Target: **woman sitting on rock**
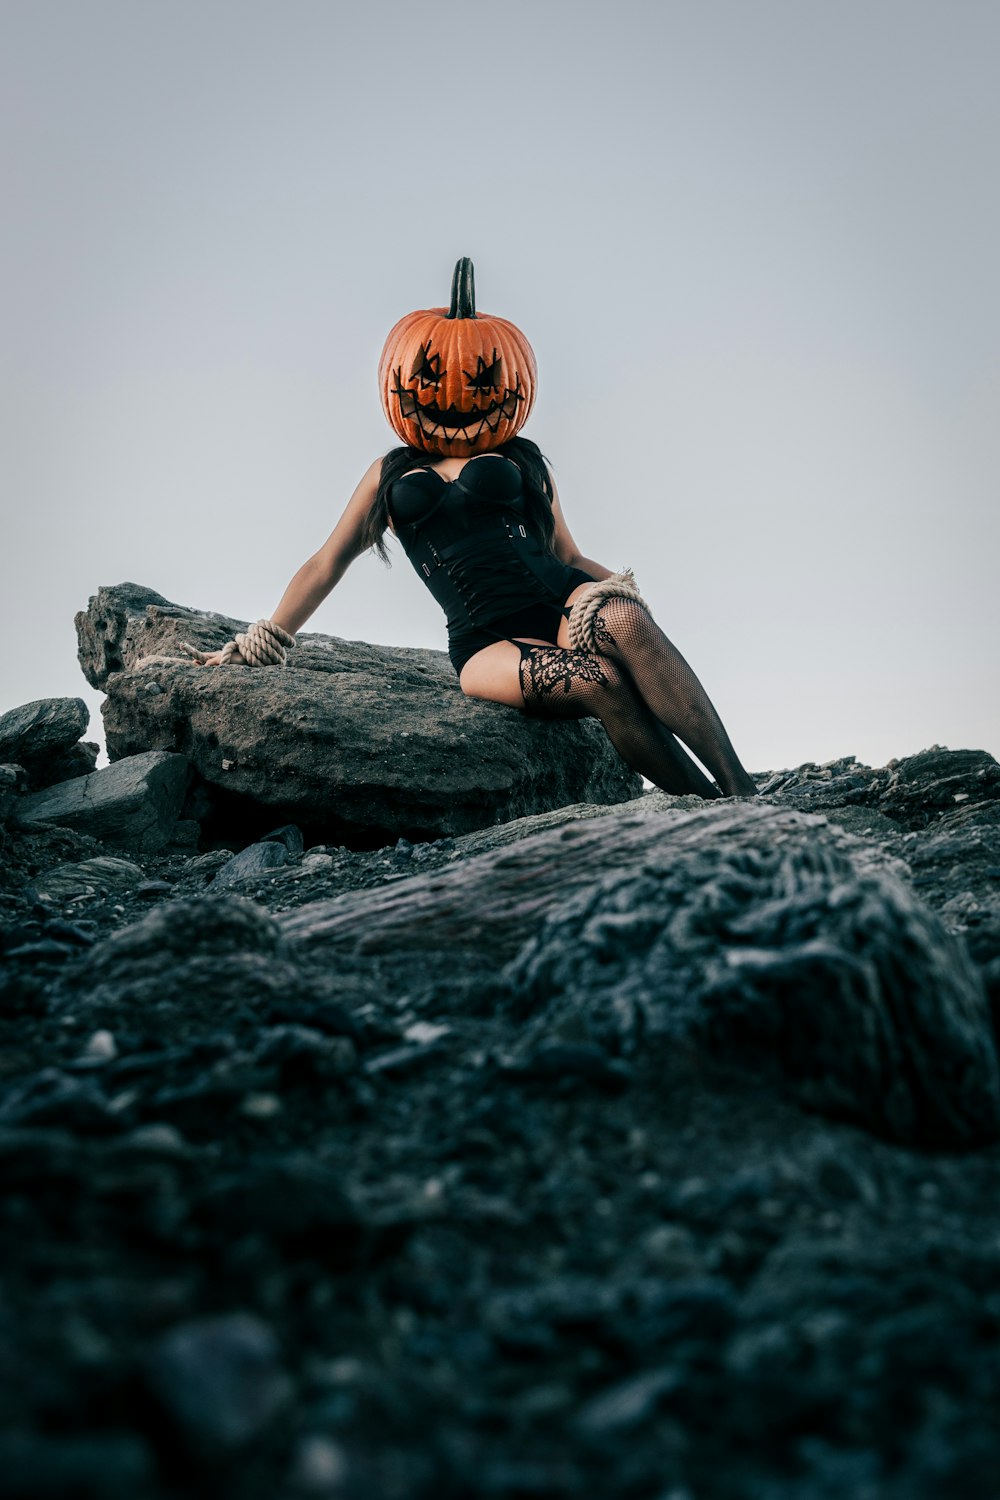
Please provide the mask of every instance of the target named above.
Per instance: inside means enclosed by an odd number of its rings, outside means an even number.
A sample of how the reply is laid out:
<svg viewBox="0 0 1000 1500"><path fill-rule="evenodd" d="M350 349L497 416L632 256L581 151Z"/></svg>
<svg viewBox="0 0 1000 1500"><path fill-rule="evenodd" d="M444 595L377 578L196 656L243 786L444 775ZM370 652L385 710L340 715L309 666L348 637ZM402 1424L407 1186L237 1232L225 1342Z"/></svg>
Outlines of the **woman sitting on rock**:
<svg viewBox="0 0 1000 1500"><path fill-rule="evenodd" d="M507 320L476 313L472 262L464 258L456 265L450 306L408 314L389 333L380 363L380 389L388 421L405 443L370 465L327 542L295 573L270 622L262 621L221 651L199 655L206 666L283 659L283 649L361 553L372 547L387 561L385 530L394 531L415 569L447 613L450 657L464 693L550 718L597 717L628 765L668 793L751 796L757 792L698 678L652 618L629 574L616 574L581 554L565 523L555 485L537 444L516 435L532 408L536 385L535 359L526 338ZM677 742L682 741L716 777L716 787Z"/></svg>

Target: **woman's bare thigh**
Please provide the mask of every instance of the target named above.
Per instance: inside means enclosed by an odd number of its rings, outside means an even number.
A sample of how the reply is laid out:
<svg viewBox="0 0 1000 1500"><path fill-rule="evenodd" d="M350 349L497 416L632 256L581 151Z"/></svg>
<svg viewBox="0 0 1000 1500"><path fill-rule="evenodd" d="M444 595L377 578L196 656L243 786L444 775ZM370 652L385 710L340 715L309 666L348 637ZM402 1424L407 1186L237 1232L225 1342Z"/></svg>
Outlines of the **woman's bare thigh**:
<svg viewBox="0 0 1000 1500"><path fill-rule="evenodd" d="M511 641L503 640L484 648L468 660L460 675L460 686L467 696L487 699L521 709L525 707L520 681L521 652ZM569 647L568 621L564 617L560 620L556 645L565 648ZM523 643L551 647L553 643L538 638L522 637ZM587 584L580 584L568 595L566 605L572 604Z"/></svg>
<svg viewBox="0 0 1000 1500"><path fill-rule="evenodd" d="M500 640L482 649L466 662L460 675L460 686L467 696L486 699L523 710L525 706L519 675L521 653L518 646L507 640ZM525 643L551 646L551 642L524 637Z"/></svg>

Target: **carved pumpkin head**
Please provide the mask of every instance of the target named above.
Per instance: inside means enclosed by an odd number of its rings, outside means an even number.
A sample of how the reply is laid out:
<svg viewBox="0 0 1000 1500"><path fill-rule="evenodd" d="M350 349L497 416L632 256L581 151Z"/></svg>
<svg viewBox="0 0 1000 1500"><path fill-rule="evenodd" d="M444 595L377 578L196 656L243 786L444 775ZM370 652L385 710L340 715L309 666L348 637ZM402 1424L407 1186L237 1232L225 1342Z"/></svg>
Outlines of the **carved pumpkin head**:
<svg viewBox="0 0 1000 1500"><path fill-rule="evenodd" d="M476 312L473 265L469 258L461 258L455 267L450 308L441 307L412 312L398 321L386 340L379 366L379 387L386 418L403 442L428 452L444 455L466 455L498 447L513 438L527 418L534 403L537 375L532 346L516 326L502 318Z"/></svg>

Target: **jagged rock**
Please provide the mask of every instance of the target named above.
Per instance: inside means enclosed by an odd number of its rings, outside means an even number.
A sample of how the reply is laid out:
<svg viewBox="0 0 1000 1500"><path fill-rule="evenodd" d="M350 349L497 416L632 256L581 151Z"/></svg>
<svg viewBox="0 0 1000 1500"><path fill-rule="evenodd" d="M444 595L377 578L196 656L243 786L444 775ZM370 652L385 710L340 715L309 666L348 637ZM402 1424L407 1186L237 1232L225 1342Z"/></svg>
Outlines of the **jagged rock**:
<svg viewBox="0 0 1000 1500"><path fill-rule="evenodd" d="M213 887L223 889L239 885L246 881L254 880L288 864L289 852L282 842L272 840L259 842L248 846L235 855L218 871L213 880Z"/></svg>
<svg viewBox="0 0 1000 1500"><path fill-rule="evenodd" d="M544 1027L552 1031L569 1012L586 1011L591 1027L615 1033L633 1027L683 1043L693 1040L716 1056L784 1077L793 1094L806 1104L900 1139L959 1145L995 1139L1000 1132L1000 1083L990 1021L981 983L964 950L901 884L885 876L857 877L846 858L815 840L776 848L729 840L670 850L645 861L641 874L620 874L554 911L511 968L525 1014L544 999Z"/></svg>
<svg viewBox="0 0 1000 1500"><path fill-rule="evenodd" d="M0 764L0 828L5 823L15 804L19 794L24 788L26 781L26 774L23 768L16 764Z"/></svg>
<svg viewBox="0 0 1000 1500"><path fill-rule="evenodd" d="M768 796L784 805L825 812L826 816L904 860L922 900L936 912L951 931L962 934L972 957L983 969L992 994L992 965L1000 956L1000 766L987 752L933 748L874 769L860 765L851 756L824 766L806 765L770 777Z"/></svg>
<svg viewBox="0 0 1000 1500"><path fill-rule="evenodd" d="M239 826L243 838L259 836L281 818L299 825L311 842L329 841L362 847L459 833L578 801L616 803L637 795L641 782L622 762L595 721L548 723L462 694L444 652L373 646L319 635L303 635L286 668L201 669L180 659L183 640L205 647L220 646L243 622L180 608L133 584L101 589L77 620L81 665L90 683L108 689L103 712L112 757L158 748L183 751L212 793L212 814L221 830Z"/></svg>
<svg viewBox="0 0 1000 1500"><path fill-rule="evenodd" d="M143 869L130 861L112 856L97 856L92 859L57 866L36 877L33 882L34 889L40 897L57 900L86 893L121 891L135 889L144 878Z"/></svg>
<svg viewBox="0 0 1000 1500"><path fill-rule="evenodd" d="M80 740L64 754L33 774L32 778L32 788L38 790L60 782L70 780L80 776L91 774L95 769L100 747L96 742Z"/></svg>
<svg viewBox="0 0 1000 1500"><path fill-rule="evenodd" d="M22 826L44 823L67 828L98 838L113 846L146 853L161 849L169 840L181 810L189 772L186 757L177 754L153 751L123 759L101 770L23 797L16 808L16 819Z"/></svg>
<svg viewBox="0 0 1000 1500"><path fill-rule="evenodd" d="M304 840L301 830L293 824L286 824L263 836L261 842L265 843L272 842L282 845L291 856L300 856L304 850Z"/></svg>
<svg viewBox="0 0 1000 1500"><path fill-rule="evenodd" d="M85 972L76 977L75 1000L92 1014L95 1024L114 1028L130 1018L132 1025L139 1017L151 1035L156 1031L164 1004L194 1016L209 1013L221 1021L251 1003L262 1012L270 1002L281 1003L293 994L301 1006L321 1006L334 999L343 982L341 976L303 964L273 919L251 902L228 894L159 905L128 927L106 939L88 955Z"/></svg>
<svg viewBox="0 0 1000 1500"><path fill-rule="evenodd" d="M15 762L25 768L35 785L40 785L39 776L43 777L47 768L63 759L80 738L89 721L89 711L83 700L76 698L54 698L33 701L0 715L0 762Z"/></svg>
<svg viewBox="0 0 1000 1500"><path fill-rule="evenodd" d="M514 1067L528 1067L537 1047L550 1040L581 1040L630 1056L651 1036L777 1076L801 1102L897 1138L957 1145L995 1139L1000 1133L1000 1078L986 995L965 950L889 870L874 868L869 847L814 817L761 804L710 804L696 813L615 819L613 840L599 819L526 839L507 850L465 861L460 868L306 907L284 919L285 932L328 960L352 953L387 972L433 975L436 955L445 955L453 1006L461 989L478 1008L483 987L496 1003L512 1004L525 1023ZM523 898L530 878L532 935L525 932ZM508 961L499 991L494 975Z"/></svg>
<svg viewBox="0 0 1000 1500"><path fill-rule="evenodd" d="M321 956L343 944L360 958L370 955L403 974L426 974L433 984L436 965L423 963L424 954L448 954L442 984L458 978L458 967L471 963L478 978L498 971L516 955L538 925L534 914L592 887L604 874L637 868L649 847L657 847L675 828L691 826L694 838L724 838L734 829L751 839L787 838L787 830L818 830L818 837L836 849L845 849L858 876L878 871L901 875L907 867L874 845L849 836L825 819L759 803L718 802L707 825L702 819L710 809L699 797L675 798L654 791L616 809L580 805L442 842L447 863L397 883L372 882L372 888L307 903L279 918L281 930Z"/></svg>
<svg viewBox="0 0 1000 1500"><path fill-rule="evenodd" d="M811 762L772 774L760 787L761 794L811 813L859 808L859 820L886 818L907 828L920 829L954 808L976 806L1000 799L1000 765L988 752L971 750L952 751L938 745L916 754L891 761L885 768L875 768L859 763L854 756L846 756L820 765Z"/></svg>
<svg viewBox="0 0 1000 1500"><path fill-rule="evenodd" d="M911 828L921 828L943 812L964 805L1000 800L1000 765L989 752L974 750L951 751L943 747L935 746L928 750L889 763L890 779L879 797L879 807L887 815Z"/></svg>

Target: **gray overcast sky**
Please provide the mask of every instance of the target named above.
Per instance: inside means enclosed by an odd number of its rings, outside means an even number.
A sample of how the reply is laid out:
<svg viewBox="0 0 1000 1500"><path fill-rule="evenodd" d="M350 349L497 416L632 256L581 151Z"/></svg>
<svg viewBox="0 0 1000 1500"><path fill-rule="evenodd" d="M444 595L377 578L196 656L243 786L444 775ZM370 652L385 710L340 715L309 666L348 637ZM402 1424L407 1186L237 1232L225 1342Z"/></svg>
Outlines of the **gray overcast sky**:
<svg viewBox="0 0 1000 1500"><path fill-rule="evenodd" d="M851 753L877 764L935 743L1000 750L996 657L1000 368L1000 5L993 0L722 0L436 4L222 0L0 0L0 457L3 501L1 710L37 696L81 693L98 708L76 665L72 617L99 585L134 579L179 602L250 618L272 612L291 573L324 539L368 463L392 444L374 378L384 335L403 312L446 302L455 259L474 258L480 308L515 320L539 358L539 398L526 430L552 461L570 526L584 552L612 567L630 564L664 627L698 671L752 770ZM444 647L444 620L399 551L391 572L370 555L358 560L310 624L346 638Z"/></svg>

